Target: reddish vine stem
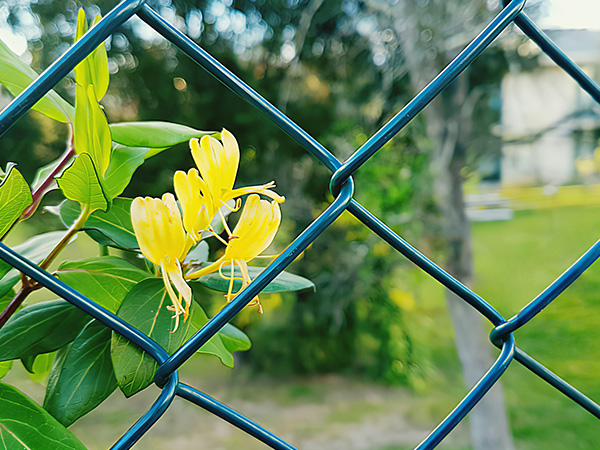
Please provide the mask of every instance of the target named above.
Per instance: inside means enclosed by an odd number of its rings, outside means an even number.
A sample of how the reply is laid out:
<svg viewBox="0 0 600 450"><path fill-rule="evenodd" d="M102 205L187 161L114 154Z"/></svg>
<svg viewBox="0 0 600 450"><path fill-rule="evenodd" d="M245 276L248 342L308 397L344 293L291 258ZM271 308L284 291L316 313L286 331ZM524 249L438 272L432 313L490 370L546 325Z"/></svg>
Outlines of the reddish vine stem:
<svg viewBox="0 0 600 450"><path fill-rule="evenodd" d="M35 190L32 194L33 201L31 205L25 210L21 216L22 220L29 218L36 210L44 196L54 181L54 178L59 175L71 159L75 154L73 133L71 133L66 149L57 165L47 176L43 181Z"/></svg>
<svg viewBox="0 0 600 450"><path fill-rule="evenodd" d="M21 276L22 284L21 288L2 313L0 313L0 329L16 311L30 293L42 287L23 274ZM69 229L65 235L61 240L39 265L39 267L46 270L58 255L66 246L74 235L82 228L90 214L90 208L86 205L78 219Z"/></svg>
<svg viewBox="0 0 600 450"><path fill-rule="evenodd" d="M21 288L5 309L0 313L0 330L9 319L16 311L21 305L28 295L36 289L28 278L22 275L23 284Z"/></svg>

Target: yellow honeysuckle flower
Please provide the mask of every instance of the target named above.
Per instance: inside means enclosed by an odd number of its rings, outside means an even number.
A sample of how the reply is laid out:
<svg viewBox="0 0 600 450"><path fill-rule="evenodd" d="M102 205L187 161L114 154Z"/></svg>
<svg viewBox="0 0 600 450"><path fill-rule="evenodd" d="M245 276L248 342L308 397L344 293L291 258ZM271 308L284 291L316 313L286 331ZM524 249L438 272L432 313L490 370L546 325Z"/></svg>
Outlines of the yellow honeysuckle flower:
<svg viewBox="0 0 600 450"><path fill-rule="evenodd" d="M174 196L170 193L165 193L161 199L148 197L136 197L131 204L131 218L136 237L143 255L154 264L160 267L164 283L172 303L166 308L175 312L176 323L173 332L177 330L179 323L179 315L183 314L186 321L192 299L192 292L185 280L182 273L181 264L190 248L190 244L183 227L181 215ZM179 297L175 294L172 284L176 287ZM182 296L185 302L185 308L181 302Z"/></svg>
<svg viewBox="0 0 600 450"><path fill-rule="evenodd" d="M196 169L190 169L187 174L183 171L177 171L174 175L173 181L176 195L183 212L183 224L190 238L196 242L201 239L202 232L208 228L212 219L217 212L214 206L212 197L207 185L201 177Z"/></svg>
<svg viewBox="0 0 600 450"><path fill-rule="evenodd" d="M247 199L238 222L229 236L229 240L224 255L212 264L195 272L186 275L186 279L195 279L218 270L222 277L230 280L229 289L226 295L228 302L252 281L249 275L247 263L253 259L259 257L263 251L267 249L272 242L281 222L281 214L278 202L274 201L261 200L257 194L251 194ZM242 286L239 292L233 295L234 269L235 265L239 266L242 277ZM231 267L231 277L222 274L222 267L228 263ZM263 312L257 295L253 300L252 304L258 304L259 312Z"/></svg>
<svg viewBox="0 0 600 450"><path fill-rule="evenodd" d="M215 215L218 209L230 200L252 193L263 194L282 204L286 199L270 189L276 187L273 181L264 185L247 187L235 189L233 188L237 174L240 157L239 147L236 138L224 128L221 134L222 143L210 136L204 136L201 140L195 139L190 140L191 153L195 162L212 198L213 208L218 208L214 211Z"/></svg>

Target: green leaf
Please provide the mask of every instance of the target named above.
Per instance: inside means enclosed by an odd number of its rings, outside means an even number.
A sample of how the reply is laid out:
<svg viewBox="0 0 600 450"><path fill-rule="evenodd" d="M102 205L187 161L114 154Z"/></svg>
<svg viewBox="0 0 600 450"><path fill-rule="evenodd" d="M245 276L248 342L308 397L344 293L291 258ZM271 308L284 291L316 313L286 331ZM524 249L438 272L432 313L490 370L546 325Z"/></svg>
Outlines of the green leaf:
<svg viewBox="0 0 600 450"><path fill-rule="evenodd" d="M118 145L113 148L109 166L106 172L103 184L105 188L106 194L109 199L113 199L122 193L129 183L134 173L137 169L145 160L149 149L147 148L125 147Z"/></svg>
<svg viewBox="0 0 600 450"><path fill-rule="evenodd" d="M21 360L27 371L30 378L35 382L40 383L44 381L46 377L50 372L55 355L54 351L49 353L22 357Z"/></svg>
<svg viewBox="0 0 600 450"><path fill-rule="evenodd" d="M6 450L39 450L43 449L62 450L85 450L83 444L69 431L41 407L14 387L0 382L0 440Z"/></svg>
<svg viewBox="0 0 600 450"><path fill-rule="evenodd" d="M265 288L260 292L267 293L276 293L290 291L297 291L307 289L315 289L314 283L306 278L286 272L282 272ZM203 276L196 281L216 291L228 292L229 280L223 278L216 272ZM265 269L261 267L249 267L249 276L253 279L261 273ZM222 273L229 277L231 270L231 266L227 265L222 268ZM236 292L241 288L242 282L237 279L234 283L233 291ZM241 277L241 271L236 264L234 273L236 278Z"/></svg>
<svg viewBox="0 0 600 450"><path fill-rule="evenodd" d="M6 294L1 297L0 298L0 312L2 312L8 306L12 299L15 295L15 291L11 288Z"/></svg>
<svg viewBox="0 0 600 450"><path fill-rule="evenodd" d="M75 262L66 262L61 265L57 274L59 279L111 312L116 313L126 295L136 284L145 279L153 276L149 273L134 266L121 258L113 256L104 256Z"/></svg>
<svg viewBox="0 0 600 450"><path fill-rule="evenodd" d="M31 185L32 192L34 191L41 186L41 185L47 178L57 167L62 161L65 155L61 155L61 157L38 169L36 173L33 181ZM57 187L55 183L51 188L56 189ZM60 176L62 171L56 175Z"/></svg>
<svg viewBox="0 0 600 450"><path fill-rule="evenodd" d="M8 360L10 361L6 361L0 362L0 379L1 379L9 373L13 365L13 360Z"/></svg>
<svg viewBox="0 0 600 450"><path fill-rule="evenodd" d="M92 85L85 85L77 84L76 89L76 106L74 128L74 147L77 154L81 154L88 153L91 157L99 177L103 178L109 164L112 146L111 135L107 120L98 102Z"/></svg>
<svg viewBox="0 0 600 450"><path fill-rule="evenodd" d="M0 361L15 359L30 355L36 355L54 351L74 340L81 330L91 319L86 313L63 300L53 300L39 303L25 307L12 316L0 330Z"/></svg>
<svg viewBox="0 0 600 450"><path fill-rule="evenodd" d="M146 147L162 149L173 146L179 143L186 142L193 138L197 138L207 135L214 134L214 132L201 131L182 125L169 122L148 121L144 122L132 122L114 123L110 125L113 141L126 146L133 147ZM147 156L151 156L156 153Z"/></svg>
<svg viewBox="0 0 600 450"><path fill-rule="evenodd" d="M86 90L88 85L92 85L94 90L94 94L97 99L101 100L107 92L109 81L109 75L107 54L104 42L102 42L94 51L75 67L75 80L78 85L83 86ZM78 12L76 34L75 43L89 30L84 11L81 7ZM101 18L98 14L93 21L94 26Z"/></svg>
<svg viewBox="0 0 600 450"><path fill-rule="evenodd" d="M49 192L58 188L55 177L62 175L65 169L64 165L71 164L72 162L72 155L67 162L66 160L62 168L56 172L54 172L63 161L64 155L63 156L40 168L36 173L33 181L31 187L32 192L36 192L48 178L54 173L54 177L46 186L37 196L37 201L33 209L29 206L25 212L27 218L33 215L40 203L42 198Z"/></svg>
<svg viewBox="0 0 600 450"><path fill-rule="evenodd" d="M16 252L33 262L37 263L44 259L57 244L62 240L66 233L66 231L53 231L34 236L27 241L11 248ZM2 277L10 271L12 267L7 263L3 261L0 261L0 277Z"/></svg>
<svg viewBox="0 0 600 450"><path fill-rule="evenodd" d="M13 250L36 264L42 261L62 239L67 231L54 231L34 236L25 242L14 247ZM13 268L8 264L0 260L0 298L7 296L11 290L20 279L20 272Z"/></svg>
<svg viewBox="0 0 600 450"><path fill-rule="evenodd" d="M220 334L217 333L197 351L197 353L204 354L209 354L217 356L226 367L233 367L234 361L232 354L227 349L224 345ZM190 311L191 323L186 340L190 338L208 322L208 318L202 308L195 302L193 302Z"/></svg>
<svg viewBox="0 0 600 450"><path fill-rule="evenodd" d="M252 344L248 336L244 332L240 330L232 324L228 323L218 332L220 336L226 349L232 353L236 351L245 351L250 349Z"/></svg>
<svg viewBox="0 0 600 450"><path fill-rule="evenodd" d="M90 66L92 67L92 85L94 86L95 96L99 102L104 96L108 90L109 82L109 72L107 52L105 43L103 41L90 56L92 57L92 62ZM93 22L94 27L101 19L101 15L96 15Z"/></svg>
<svg viewBox="0 0 600 450"><path fill-rule="evenodd" d="M14 97L19 94L39 76L34 70L20 59L5 43L0 40L0 82ZM32 108L50 118L64 123L73 122L74 114L74 108L53 90L50 90L47 94L36 103Z"/></svg>
<svg viewBox="0 0 600 450"><path fill-rule="evenodd" d="M201 264L208 260L209 252L209 247L206 241L200 241L188 254L185 259L185 263Z"/></svg>
<svg viewBox="0 0 600 450"><path fill-rule="evenodd" d="M161 345L168 353L172 353L182 345L186 336L191 322L190 318L184 322L182 317L178 328L174 333L170 332L174 326L173 312L166 309L171 302L161 278L145 279L135 286L124 299L116 315L129 323ZM127 339L118 334L113 332L111 347L111 356L117 381L122 392L128 397L145 388L151 384L158 365L153 358Z"/></svg>
<svg viewBox="0 0 600 450"><path fill-rule="evenodd" d="M57 179L59 187L67 199L79 202L83 206L87 205L91 212L98 210L106 211L108 204L105 196L95 167L89 154L83 153L76 157L72 165L67 168L61 177Z"/></svg>
<svg viewBox="0 0 600 450"><path fill-rule="evenodd" d="M83 229L95 240L102 245L106 245L119 248L128 249L138 249L138 243L133 230L130 213L132 199L122 198L115 198L109 210L105 212L97 211L92 213L84 225ZM76 202L70 201L64 201L60 207L60 217L65 226L69 227L76 221L80 214L80 207Z"/></svg>
<svg viewBox="0 0 600 450"><path fill-rule="evenodd" d="M55 356L51 373L48 379L46 389L46 396L48 396L48 392L55 390L57 382L59 377L55 375L61 374L60 372L69 353L71 346L71 342L61 348L55 352Z"/></svg>
<svg viewBox="0 0 600 450"><path fill-rule="evenodd" d="M6 174L0 185L0 238L4 236L5 234L19 218L23 212L33 201L30 189L27 183L21 174L15 167L15 163L8 163Z"/></svg>
<svg viewBox="0 0 600 450"><path fill-rule="evenodd" d="M110 356L111 330L97 320L91 320L73 342L68 351L52 369L51 377L53 381L49 381L44 402L44 408L62 424L68 426L92 410L105 400L117 387Z"/></svg>
<svg viewBox="0 0 600 450"><path fill-rule="evenodd" d="M38 355L27 355L20 358L22 363L24 367L27 371L29 373L33 373L34 370L33 365L37 356Z"/></svg>

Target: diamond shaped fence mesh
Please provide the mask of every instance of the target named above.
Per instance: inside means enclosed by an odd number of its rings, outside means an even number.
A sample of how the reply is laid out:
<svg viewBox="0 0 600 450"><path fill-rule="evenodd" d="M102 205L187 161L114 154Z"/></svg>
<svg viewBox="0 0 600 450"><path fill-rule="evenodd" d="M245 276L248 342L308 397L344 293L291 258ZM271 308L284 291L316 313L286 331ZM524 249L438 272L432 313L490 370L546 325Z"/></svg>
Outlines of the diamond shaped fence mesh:
<svg viewBox="0 0 600 450"><path fill-rule="evenodd" d="M275 449L294 449L294 447L234 410L194 388L179 381L177 369L240 311L346 210L406 258L461 298L492 323L491 342L501 350L497 358L487 372L455 408L416 448L421 449L435 448L486 394L501 377L511 362L516 361L600 419L600 406L529 356L516 346L513 332L525 325L554 300L600 256L600 240L595 244L558 278L514 316L506 319L489 303L434 263L404 240L353 198L354 186L352 174L401 130L493 42L506 27L513 22L596 101L600 103L600 87L558 48L523 11L526 0L506 1L503 8L451 63L399 112L345 161L341 162L321 144L189 38L168 22L142 0L124 0L48 68L0 114L0 137L9 128L119 26L135 15L140 18L239 96L263 113L333 173L330 186L334 201L243 291L172 355L146 335L68 286L0 242L0 258L57 295L88 313L150 354L160 364L154 379L162 392L148 411L113 445L112 449L129 449L149 430L169 407L176 395L205 409Z"/></svg>

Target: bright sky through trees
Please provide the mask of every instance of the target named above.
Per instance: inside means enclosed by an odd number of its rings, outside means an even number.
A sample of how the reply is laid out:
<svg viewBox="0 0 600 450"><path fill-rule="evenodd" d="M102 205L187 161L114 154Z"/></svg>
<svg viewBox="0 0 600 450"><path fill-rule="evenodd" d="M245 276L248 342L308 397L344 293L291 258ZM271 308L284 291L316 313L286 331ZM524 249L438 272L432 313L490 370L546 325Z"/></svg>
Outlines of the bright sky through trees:
<svg viewBox="0 0 600 450"><path fill-rule="evenodd" d="M539 20L539 23L542 28L561 28L566 29L581 28L600 29L600 2L597 0L546 0L549 4L549 15Z"/></svg>
<svg viewBox="0 0 600 450"><path fill-rule="evenodd" d="M546 4L542 16L538 20L539 25L543 28L583 28L600 29L600 1L596 0L542 0L542 4ZM0 39L6 43L10 48L18 54L23 55L27 49L27 38L20 33L14 33L7 23L8 7L0 4ZM147 37L150 39L154 36L154 33ZM31 26L32 31L37 27ZM33 18L31 25L34 25ZM32 35L27 37L31 39Z"/></svg>

